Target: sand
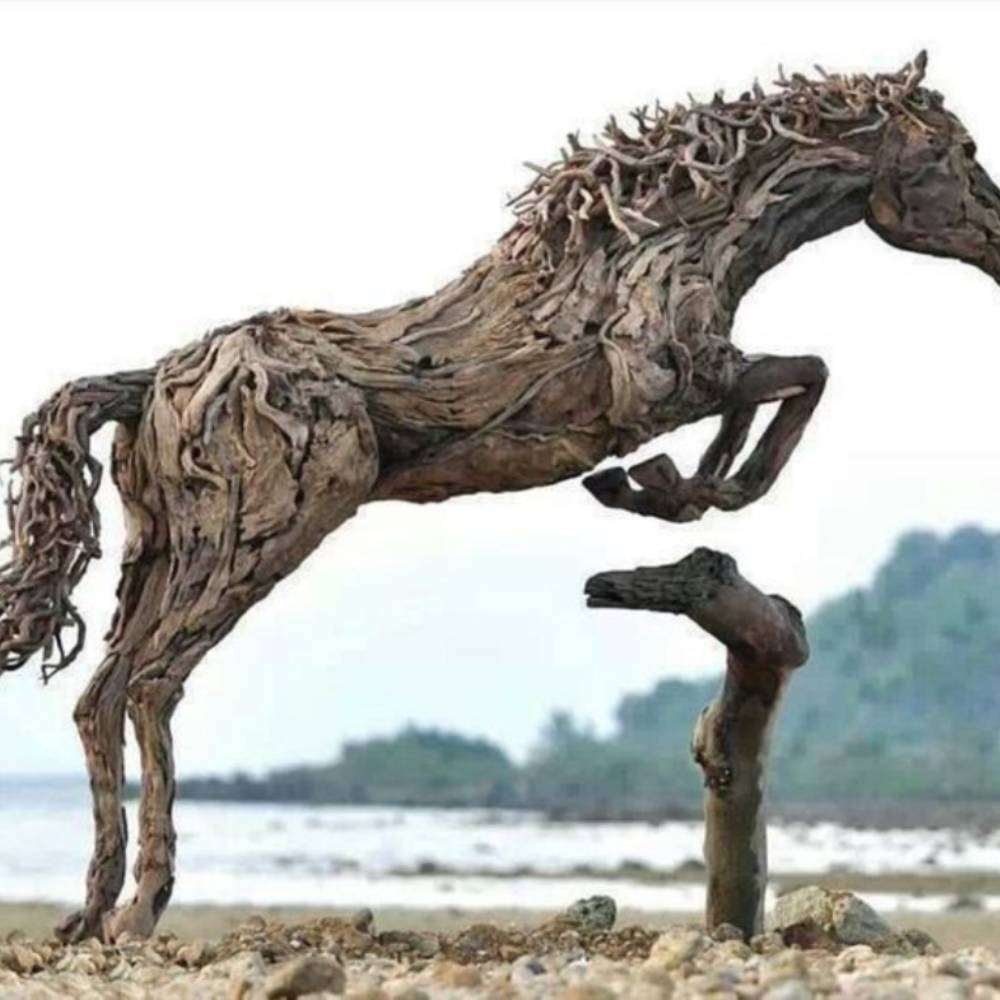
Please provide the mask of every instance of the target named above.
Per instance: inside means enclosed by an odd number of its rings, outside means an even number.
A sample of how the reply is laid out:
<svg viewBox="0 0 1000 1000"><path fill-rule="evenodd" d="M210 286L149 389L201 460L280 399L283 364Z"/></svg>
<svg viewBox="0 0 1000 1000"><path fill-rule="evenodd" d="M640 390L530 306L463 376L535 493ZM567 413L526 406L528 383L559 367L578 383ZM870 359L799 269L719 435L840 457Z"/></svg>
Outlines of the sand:
<svg viewBox="0 0 1000 1000"><path fill-rule="evenodd" d="M161 924L161 930L185 941L218 938L233 930L254 914L289 924L303 923L324 916L349 916L349 911L311 907L251 907L247 906L173 905ZM385 908L375 913L378 926L383 929L453 933L474 923L514 924L524 926L540 923L551 917L551 913L513 909L482 911L478 910ZM917 927L928 932L943 948L952 949L982 945L1000 947L1000 912L960 910L942 913L898 913L885 915L888 922L898 929ZM44 939L67 911L66 907L49 904L25 903L0 903L0 940L12 932L21 932L30 938ZM678 924L698 922L700 914L662 911L654 913L634 911L623 908L619 913L618 926L637 925L659 929Z"/></svg>
<svg viewBox="0 0 1000 1000"><path fill-rule="evenodd" d="M168 910L159 928L185 941L220 938L255 915L289 924L298 924L326 916L348 917L349 911L305 906L250 907L246 906L175 906ZM551 912L532 910L469 910L451 909L423 910L392 907L375 912L377 925L384 930L429 931L436 933L452 934L475 923L515 924L526 927L539 924L553 916ZM977 910L958 910L946 913L888 913L884 917L896 929L918 927L928 933L944 948L951 949L985 945L1000 947L1000 913ZM0 903L0 941L13 931L40 940L48 937L56 923L67 914L66 907L45 903ZM618 927L633 925L660 929L679 924L697 923L701 915L696 913L644 912L623 908L618 913Z"/></svg>

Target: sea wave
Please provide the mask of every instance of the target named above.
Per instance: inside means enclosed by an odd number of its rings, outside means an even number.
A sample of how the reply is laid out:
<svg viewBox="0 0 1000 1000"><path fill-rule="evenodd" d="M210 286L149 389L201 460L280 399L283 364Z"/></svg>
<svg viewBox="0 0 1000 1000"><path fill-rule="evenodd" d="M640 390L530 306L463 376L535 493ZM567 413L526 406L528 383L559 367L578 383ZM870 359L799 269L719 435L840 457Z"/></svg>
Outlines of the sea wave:
<svg viewBox="0 0 1000 1000"><path fill-rule="evenodd" d="M703 831L700 823L676 821L657 823L556 823L526 812L183 802L176 807L179 869L175 900L192 903L363 905L551 908L578 896L607 891L626 906L642 910L698 910L705 892L698 879ZM860 830L829 823L773 825L769 834L770 866L775 878L850 871L868 875L996 872L1000 867L1000 832L950 829ZM91 838L90 806L78 789L7 787L0 791L0 899L70 902L81 897ZM872 893L865 897L885 909L942 909L954 903L953 893ZM979 905L1000 909L1000 897L983 894ZM128 804L130 830L138 829L134 803ZM651 873L674 873L673 879L651 878Z"/></svg>

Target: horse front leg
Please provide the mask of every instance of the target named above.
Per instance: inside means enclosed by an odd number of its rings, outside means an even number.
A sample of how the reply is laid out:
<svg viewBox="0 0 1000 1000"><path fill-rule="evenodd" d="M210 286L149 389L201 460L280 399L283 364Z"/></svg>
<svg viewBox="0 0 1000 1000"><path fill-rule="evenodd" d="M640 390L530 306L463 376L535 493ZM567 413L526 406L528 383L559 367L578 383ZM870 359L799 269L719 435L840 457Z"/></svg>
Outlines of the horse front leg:
<svg viewBox="0 0 1000 1000"><path fill-rule="evenodd" d="M753 361L737 379L723 404L721 428L704 455L694 476L684 479L668 455L660 455L628 469L614 468L585 477L584 485L603 505L675 522L698 520L709 508L736 510L760 498L770 489L796 447L825 388L829 370L818 356L786 357L765 356ZM737 473L728 475L746 442L758 408L765 403L780 401L779 410ZM641 486L635 490L629 479Z"/></svg>

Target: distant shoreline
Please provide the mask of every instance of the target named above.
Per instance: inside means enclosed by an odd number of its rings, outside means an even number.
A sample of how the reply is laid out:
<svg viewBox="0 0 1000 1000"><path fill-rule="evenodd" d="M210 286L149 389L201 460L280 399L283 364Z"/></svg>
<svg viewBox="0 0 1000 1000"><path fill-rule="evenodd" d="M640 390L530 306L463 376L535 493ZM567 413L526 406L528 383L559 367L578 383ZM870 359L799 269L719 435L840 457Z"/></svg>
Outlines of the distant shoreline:
<svg viewBox="0 0 1000 1000"><path fill-rule="evenodd" d="M784 801L776 799L769 806L769 821L774 824L808 824L831 823L844 827L875 830L951 829L987 832L1000 828L1000 800L926 800ZM402 796L378 801L316 801L301 797L278 797L201 794L201 788L220 779L193 778L184 780L178 801L222 804L312 807L336 807L465 810L539 817L550 823L645 823L655 825L673 821L699 822L702 818L700 802L667 801L662 807L641 809L615 808L572 809L472 801L445 801ZM85 775L0 775L0 792L37 793L38 800L89 802ZM136 787L130 784L126 788L126 797L135 800Z"/></svg>
<svg viewBox="0 0 1000 1000"><path fill-rule="evenodd" d="M769 872L768 883L779 893L804 885L820 884L830 889L864 893L904 894L917 897L952 896L961 901L956 909L977 909L977 900L985 896L1000 896L1000 872L988 870L871 873L849 870L806 872L784 872L779 870ZM671 885L704 884L705 869L702 865L689 862L672 869L659 869L634 862L627 862L612 868L581 865L562 871L547 871L526 866L501 870L485 868L479 870L424 863L414 869L396 868L386 873L390 877L411 878L425 877L506 879L527 878L557 881L587 879L597 881L619 881L625 885Z"/></svg>
<svg viewBox="0 0 1000 1000"><path fill-rule="evenodd" d="M774 802L769 807L769 822L780 824L807 824L830 823L849 828L878 830L901 829L960 829L986 832L1000 827L1000 801L937 801ZM334 807L465 810L539 816L552 823L639 823L656 825L676 821L699 822L703 817L700 804L670 803L659 809L598 809L576 810L510 805L497 806L489 803L422 800L351 801L321 802L298 798L218 797L191 793L190 789L178 799L185 801L313 807Z"/></svg>

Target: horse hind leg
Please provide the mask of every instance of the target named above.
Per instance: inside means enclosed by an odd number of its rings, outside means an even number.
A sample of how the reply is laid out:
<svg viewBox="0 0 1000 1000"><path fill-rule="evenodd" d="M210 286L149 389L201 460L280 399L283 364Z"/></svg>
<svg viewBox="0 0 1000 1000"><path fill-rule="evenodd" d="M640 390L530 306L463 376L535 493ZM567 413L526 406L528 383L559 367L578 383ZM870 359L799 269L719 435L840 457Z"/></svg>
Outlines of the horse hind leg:
<svg viewBox="0 0 1000 1000"><path fill-rule="evenodd" d="M174 887L176 835L172 812L176 787L170 723L189 676L205 654L228 633L247 610L269 593L276 582L293 571L325 536L350 517L369 494L378 472L374 433L364 407L357 405L315 409L302 429L309 442L302 458L295 461L286 433L289 428L260 420L251 397L245 397L239 411L214 420L211 435L183 445L197 448L198 478L162 476L166 514L171 530L168 578L158 627L136 653L127 691L128 712L139 744L142 771L139 816L139 851L134 872L136 885L134 897L108 919L105 932L111 941L125 933L141 937L151 934L170 899Z"/></svg>
<svg viewBox="0 0 1000 1000"><path fill-rule="evenodd" d="M82 909L71 914L56 927L56 935L66 942L76 942L101 935L103 916L114 907L124 881L127 830L122 801L124 777L123 756L124 720L129 661L111 652L87 686L74 711L74 717L84 752L92 799L94 831L94 845L87 873L86 900Z"/></svg>
<svg viewBox="0 0 1000 1000"><path fill-rule="evenodd" d="M164 561L157 559L147 517L142 514L142 481L135 478L136 467L132 463L135 428L121 426L115 440L114 478L124 502L128 532L118 593L118 607L108 635L105 658L76 704L74 716L85 757L92 799L94 844L88 867L84 907L66 917L55 930L57 937L69 943L102 936L105 917L113 910L125 879L127 829L122 800L124 780L123 745L128 683L132 672L134 650L151 632L164 586Z"/></svg>

